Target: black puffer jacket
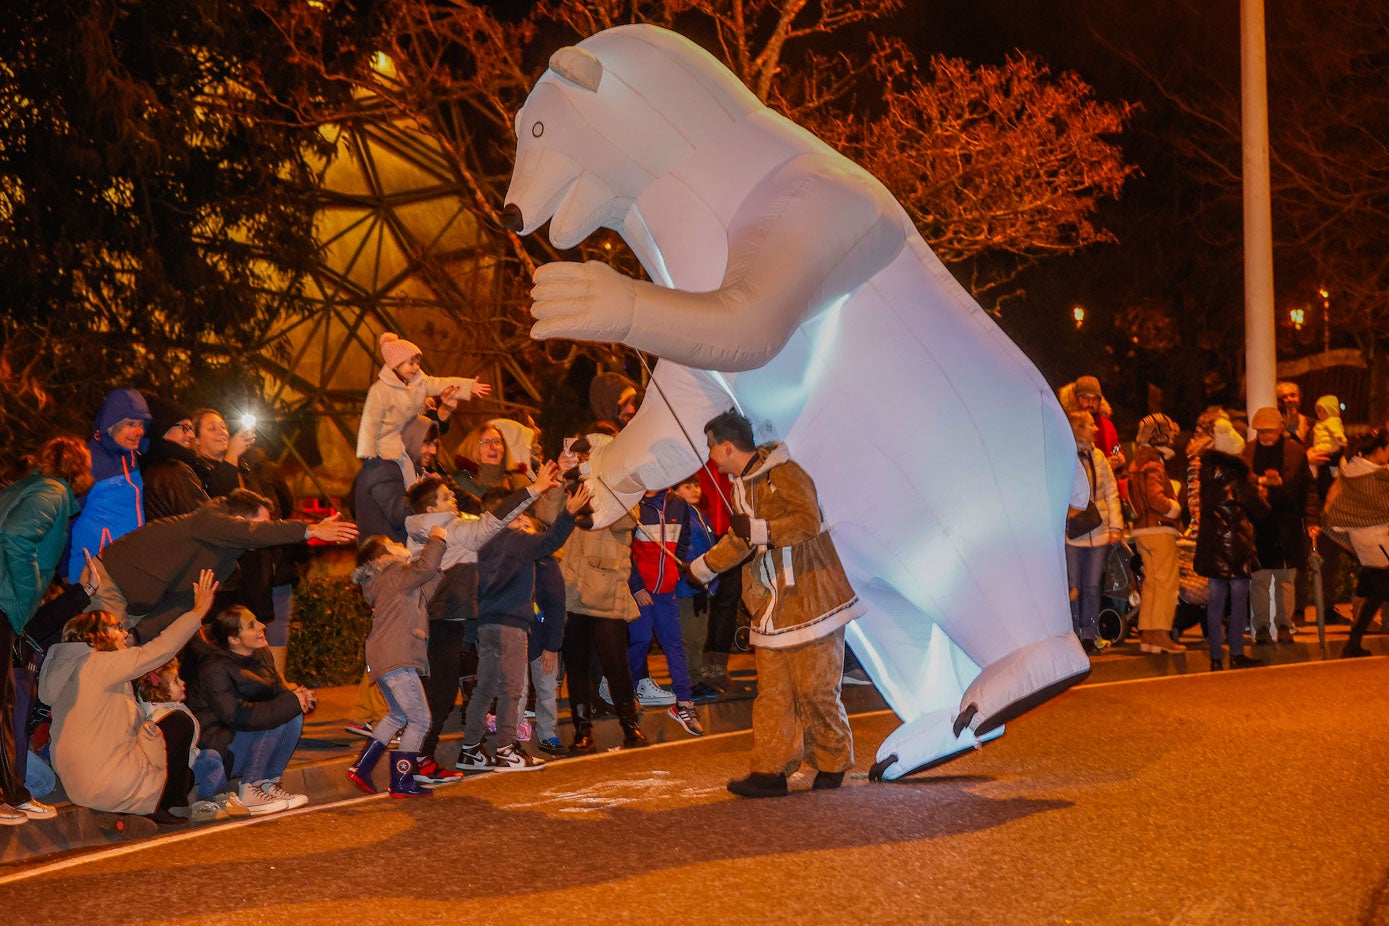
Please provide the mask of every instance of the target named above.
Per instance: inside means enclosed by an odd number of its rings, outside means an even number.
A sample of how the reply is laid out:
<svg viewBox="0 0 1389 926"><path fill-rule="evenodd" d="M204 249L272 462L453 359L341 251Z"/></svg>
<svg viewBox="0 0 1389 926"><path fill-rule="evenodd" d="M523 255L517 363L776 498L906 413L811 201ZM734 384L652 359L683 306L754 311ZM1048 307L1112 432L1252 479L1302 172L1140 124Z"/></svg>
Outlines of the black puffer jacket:
<svg viewBox="0 0 1389 926"><path fill-rule="evenodd" d="M1201 518L1193 566L1198 575L1215 578L1248 578L1259 566L1253 522L1267 515L1269 506L1260 498L1257 486L1251 483L1249 467L1239 458L1208 449L1202 456L1200 474L1201 496L1200 502Z"/></svg>
<svg viewBox="0 0 1389 926"><path fill-rule="evenodd" d="M299 699L283 682L275 670L268 649L262 649L244 657L218 648L206 654L199 667L197 685L188 692L188 705L201 725L200 747L214 749L226 757L234 735L239 731L253 732L276 729L302 713Z"/></svg>

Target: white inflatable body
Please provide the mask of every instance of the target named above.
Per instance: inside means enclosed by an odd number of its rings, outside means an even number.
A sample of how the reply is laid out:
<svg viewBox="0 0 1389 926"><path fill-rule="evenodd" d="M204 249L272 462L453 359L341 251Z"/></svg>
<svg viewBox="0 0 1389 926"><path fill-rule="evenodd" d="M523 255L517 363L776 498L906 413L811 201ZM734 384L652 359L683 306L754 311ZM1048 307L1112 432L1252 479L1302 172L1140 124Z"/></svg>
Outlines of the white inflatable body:
<svg viewBox="0 0 1389 926"><path fill-rule="evenodd" d="M903 723L880 748L874 774L894 778L948 760L1001 731L1001 723L1087 676L1090 664L1071 631L1062 529L1076 465L1075 441L1062 410L1038 371L947 272L882 184L812 135L766 108L713 57L675 33L642 25L610 29L556 53L517 117L518 153L505 213L510 225L525 235L549 220L552 243L571 248L601 226L619 230L655 283L631 280L599 262L546 264L536 272L533 337L624 343L659 356L644 402L627 428L590 459L599 525L617 519L646 489L668 486L696 469L705 456L703 424L735 403L753 422L759 441L781 439L814 480L841 559L868 612L848 628L848 640Z"/></svg>

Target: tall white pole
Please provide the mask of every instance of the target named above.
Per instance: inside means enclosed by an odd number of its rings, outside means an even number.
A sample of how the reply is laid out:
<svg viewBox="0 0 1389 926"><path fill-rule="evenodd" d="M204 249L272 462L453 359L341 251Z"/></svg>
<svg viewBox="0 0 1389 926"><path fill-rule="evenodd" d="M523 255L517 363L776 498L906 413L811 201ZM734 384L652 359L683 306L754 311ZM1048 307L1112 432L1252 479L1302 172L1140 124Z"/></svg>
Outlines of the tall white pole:
<svg viewBox="0 0 1389 926"><path fill-rule="evenodd" d="M1275 405L1276 357L1267 103L1266 50L1263 0L1241 0L1243 177L1246 373L1246 400L1250 417L1259 408Z"/></svg>

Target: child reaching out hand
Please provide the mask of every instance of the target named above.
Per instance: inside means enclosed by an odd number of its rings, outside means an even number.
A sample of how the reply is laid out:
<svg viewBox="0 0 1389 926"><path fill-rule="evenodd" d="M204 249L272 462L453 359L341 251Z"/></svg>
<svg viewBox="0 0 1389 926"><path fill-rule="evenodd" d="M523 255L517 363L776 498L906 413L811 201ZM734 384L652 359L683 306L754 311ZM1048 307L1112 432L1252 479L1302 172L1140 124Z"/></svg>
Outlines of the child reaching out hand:
<svg viewBox="0 0 1389 926"><path fill-rule="evenodd" d="M373 627L366 641L367 671L387 703L389 713L371 728L373 732L347 773L350 781L366 793L377 793L370 774L394 735L404 727L399 750L391 753L390 795L395 798L430 796L433 792L417 783L419 752L431 718L420 676L428 671L426 594L438 576L445 549L446 529L436 525L429 531L428 540L417 558L411 560L405 546L380 534L369 537L359 549L354 577L373 612Z"/></svg>
<svg viewBox="0 0 1389 926"><path fill-rule="evenodd" d="M360 422L356 454L359 459L397 460L405 451L401 432L422 410L428 397L439 395L446 405L460 398L467 399L489 395L492 387L474 378L429 376L421 371L422 352L418 346L387 331L381 337L380 342L383 364L367 395Z"/></svg>

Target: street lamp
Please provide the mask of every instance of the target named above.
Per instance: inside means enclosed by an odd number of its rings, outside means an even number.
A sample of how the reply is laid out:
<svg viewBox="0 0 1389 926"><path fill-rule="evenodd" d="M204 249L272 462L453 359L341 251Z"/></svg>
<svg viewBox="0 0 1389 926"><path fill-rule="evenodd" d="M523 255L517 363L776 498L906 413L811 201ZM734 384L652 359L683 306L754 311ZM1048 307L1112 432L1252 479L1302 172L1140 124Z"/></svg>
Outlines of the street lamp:
<svg viewBox="0 0 1389 926"><path fill-rule="evenodd" d="M1305 315L1305 309L1300 307L1289 309L1289 320L1295 330L1300 332L1304 326L1306 318Z"/></svg>
<svg viewBox="0 0 1389 926"><path fill-rule="evenodd" d="M1084 307L1078 304L1073 307L1072 312L1075 326L1078 330L1082 327L1086 316L1086 311Z"/></svg>

